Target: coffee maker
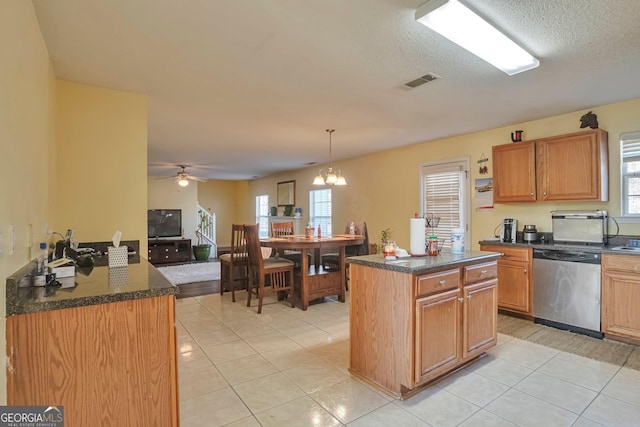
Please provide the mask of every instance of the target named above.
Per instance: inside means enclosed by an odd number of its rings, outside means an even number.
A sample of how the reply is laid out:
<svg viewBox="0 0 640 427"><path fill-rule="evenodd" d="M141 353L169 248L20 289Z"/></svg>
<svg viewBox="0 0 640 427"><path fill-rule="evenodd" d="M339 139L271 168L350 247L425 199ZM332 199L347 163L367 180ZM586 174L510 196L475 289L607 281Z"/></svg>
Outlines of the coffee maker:
<svg viewBox="0 0 640 427"><path fill-rule="evenodd" d="M510 218L505 218L501 224L500 239L501 242L516 243L517 220Z"/></svg>

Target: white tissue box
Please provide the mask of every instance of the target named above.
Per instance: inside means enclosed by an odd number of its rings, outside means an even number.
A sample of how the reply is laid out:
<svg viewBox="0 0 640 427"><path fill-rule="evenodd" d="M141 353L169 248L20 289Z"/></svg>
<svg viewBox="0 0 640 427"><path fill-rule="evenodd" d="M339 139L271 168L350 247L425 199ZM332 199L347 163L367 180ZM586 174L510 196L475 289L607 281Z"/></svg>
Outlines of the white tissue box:
<svg viewBox="0 0 640 427"><path fill-rule="evenodd" d="M128 266L123 267L119 267L109 268L108 275L108 282L110 287L117 287L115 288L126 286L128 283Z"/></svg>
<svg viewBox="0 0 640 427"><path fill-rule="evenodd" d="M118 247L108 246L108 267L123 267L128 265L128 249L126 245Z"/></svg>

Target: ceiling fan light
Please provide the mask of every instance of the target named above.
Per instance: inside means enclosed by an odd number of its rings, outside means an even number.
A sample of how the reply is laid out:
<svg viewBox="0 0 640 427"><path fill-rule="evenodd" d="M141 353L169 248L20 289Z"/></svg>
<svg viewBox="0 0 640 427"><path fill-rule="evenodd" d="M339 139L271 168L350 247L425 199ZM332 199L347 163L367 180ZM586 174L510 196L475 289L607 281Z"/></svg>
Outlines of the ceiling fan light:
<svg viewBox="0 0 640 427"><path fill-rule="evenodd" d="M189 181L185 178L182 178L178 180L178 185L182 187L185 187L189 185Z"/></svg>
<svg viewBox="0 0 640 427"><path fill-rule="evenodd" d="M320 174L315 177L313 182L312 185L320 186L325 185L325 182L322 176Z"/></svg>

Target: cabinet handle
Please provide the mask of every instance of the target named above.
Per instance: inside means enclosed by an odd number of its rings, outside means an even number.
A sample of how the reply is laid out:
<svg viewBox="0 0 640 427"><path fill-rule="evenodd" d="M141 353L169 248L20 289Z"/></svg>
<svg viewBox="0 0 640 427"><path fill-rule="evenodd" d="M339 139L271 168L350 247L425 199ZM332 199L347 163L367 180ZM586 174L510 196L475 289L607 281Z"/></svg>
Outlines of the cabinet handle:
<svg viewBox="0 0 640 427"><path fill-rule="evenodd" d="M487 270L481 270L481 275L487 274Z"/></svg>
<svg viewBox="0 0 640 427"><path fill-rule="evenodd" d="M445 286L446 282L446 280L440 280L439 283L441 286Z"/></svg>
<svg viewBox="0 0 640 427"><path fill-rule="evenodd" d="M458 301L462 303L464 302L464 298L460 297L459 299L458 297Z"/></svg>
<svg viewBox="0 0 640 427"><path fill-rule="evenodd" d="M527 268L524 268L523 271L526 275L527 272Z"/></svg>
<svg viewBox="0 0 640 427"><path fill-rule="evenodd" d="M545 192L542 194L546 197L547 196L547 192Z"/></svg>
<svg viewBox="0 0 640 427"><path fill-rule="evenodd" d="M534 193L533 192L530 194L532 198L533 196L534 198Z"/></svg>
<svg viewBox="0 0 640 427"><path fill-rule="evenodd" d="M470 300L472 296L473 295L467 295L467 297L466 298Z"/></svg>

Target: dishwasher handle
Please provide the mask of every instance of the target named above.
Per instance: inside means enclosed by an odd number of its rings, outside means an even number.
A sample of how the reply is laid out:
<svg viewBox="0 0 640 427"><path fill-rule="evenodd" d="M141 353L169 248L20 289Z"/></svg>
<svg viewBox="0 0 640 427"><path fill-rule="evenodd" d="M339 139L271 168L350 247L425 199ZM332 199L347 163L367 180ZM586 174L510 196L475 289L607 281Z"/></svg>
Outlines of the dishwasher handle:
<svg viewBox="0 0 640 427"><path fill-rule="evenodd" d="M533 249L533 259L539 259L555 261L570 262L594 264L601 264L601 254L588 252L550 249Z"/></svg>

